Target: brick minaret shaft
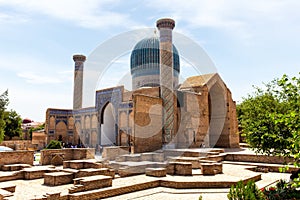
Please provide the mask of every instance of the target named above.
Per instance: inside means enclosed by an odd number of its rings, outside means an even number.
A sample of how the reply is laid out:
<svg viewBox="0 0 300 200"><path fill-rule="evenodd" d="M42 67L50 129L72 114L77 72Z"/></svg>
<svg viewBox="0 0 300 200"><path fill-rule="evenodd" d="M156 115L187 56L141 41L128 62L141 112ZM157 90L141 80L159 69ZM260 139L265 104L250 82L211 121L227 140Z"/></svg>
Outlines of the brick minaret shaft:
<svg viewBox="0 0 300 200"><path fill-rule="evenodd" d="M172 136L174 133L174 125L175 113L174 102L173 79L173 56L172 35L172 31L175 26L175 21L171 19L165 18L157 21L156 25L159 31L160 37L159 36L160 46L160 91L163 102L164 111L163 114L163 143L168 143L172 140Z"/></svg>
<svg viewBox="0 0 300 200"><path fill-rule="evenodd" d="M83 85L83 73L84 63L86 59L87 58L83 55L75 55L74 54L73 59L75 63L74 78L74 82L73 101L73 109L78 109L82 108L82 103Z"/></svg>

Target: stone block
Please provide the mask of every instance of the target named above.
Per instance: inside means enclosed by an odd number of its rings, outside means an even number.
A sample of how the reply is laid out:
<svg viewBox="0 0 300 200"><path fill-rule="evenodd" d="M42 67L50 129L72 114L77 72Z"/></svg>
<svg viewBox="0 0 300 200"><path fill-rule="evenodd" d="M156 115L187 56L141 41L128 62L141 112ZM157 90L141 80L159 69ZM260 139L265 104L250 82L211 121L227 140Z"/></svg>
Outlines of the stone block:
<svg viewBox="0 0 300 200"><path fill-rule="evenodd" d="M70 161L69 164L69 168L74 169L80 169L84 168L84 162L82 161Z"/></svg>
<svg viewBox="0 0 300 200"><path fill-rule="evenodd" d="M172 175L176 174L175 173L175 168L176 162L169 162L166 169L167 170L167 174Z"/></svg>
<svg viewBox="0 0 300 200"><path fill-rule="evenodd" d="M203 175L215 175L215 172L213 168L213 164L211 163L201 163L201 171Z"/></svg>
<svg viewBox="0 0 300 200"><path fill-rule="evenodd" d="M63 155L63 160L65 161L72 160L89 159L93 159L95 154L95 149L91 148L67 148L63 149L47 149L41 150L41 154L40 163L42 165L47 165L51 164L51 161L55 154L58 154Z"/></svg>
<svg viewBox="0 0 300 200"><path fill-rule="evenodd" d="M216 163L215 162L214 167L215 174L219 174L223 173L222 168L223 170L222 163Z"/></svg>
<svg viewBox="0 0 300 200"><path fill-rule="evenodd" d="M140 156L141 158L140 154L130 154L128 155L124 155L126 161L131 162L139 162L140 160Z"/></svg>
<svg viewBox="0 0 300 200"><path fill-rule="evenodd" d="M167 166L167 174L172 175L178 175L191 176L192 174L192 163L188 162L169 162Z"/></svg>
<svg viewBox="0 0 300 200"><path fill-rule="evenodd" d="M63 156L58 154L55 154L51 160L51 165L57 166L62 165L63 165Z"/></svg>
<svg viewBox="0 0 300 200"><path fill-rule="evenodd" d="M200 165L199 158L193 157L168 157L168 160L172 162L188 162L192 163L192 168L195 169L199 169L200 167Z"/></svg>
<svg viewBox="0 0 300 200"><path fill-rule="evenodd" d="M164 154L162 153L153 153L152 157L154 162L164 162L165 158L164 160Z"/></svg>
<svg viewBox="0 0 300 200"><path fill-rule="evenodd" d="M94 176L85 177L74 179L74 182L75 186L68 190L70 194L74 193L79 192L96 189L113 186L112 185L112 177L108 176L98 175Z"/></svg>
<svg viewBox="0 0 300 200"><path fill-rule="evenodd" d="M153 161L153 153L141 153L141 157L140 160L143 161Z"/></svg>
<svg viewBox="0 0 300 200"><path fill-rule="evenodd" d="M201 171L203 175L213 175L222 173L222 163L201 163Z"/></svg>
<svg viewBox="0 0 300 200"><path fill-rule="evenodd" d="M116 162L125 162L126 161L126 157L123 155L116 157L115 161L116 159Z"/></svg>
<svg viewBox="0 0 300 200"><path fill-rule="evenodd" d="M70 161L63 161L63 168L70 168Z"/></svg>
<svg viewBox="0 0 300 200"><path fill-rule="evenodd" d="M105 147L103 148L102 157L103 158L110 160L115 160L115 158L121 155L129 154L129 151L130 147L124 147L120 146L122 147Z"/></svg>
<svg viewBox="0 0 300 200"><path fill-rule="evenodd" d="M160 177L164 177L166 176L166 172L167 172L166 168L147 168L146 167L145 172L147 176Z"/></svg>
<svg viewBox="0 0 300 200"><path fill-rule="evenodd" d="M60 192L49 192L45 194L47 195L46 196L47 200L56 200L60 198Z"/></svg>
<svg viewBox="0 0 300 200"><path fill-rule="evenodd" d="M24 168L30 168L31 166L32 165L24 164L10 164L8 165L3 165L1 168L2 171L18 171L23 169Z"/></svg>
<svg viewBox="0 0 300 200"><path fill-rule="evenodd" d="M145 166L125 166L127 167L123 167L119 168L118 173L121 177L125 177L135 175L144 174L145 172Z"/></svg>
<svg viewBox="0 0 300 200"><path fill-rule="evenodd" d="M212 161L219 162L224 161L226 154L221 154L217 155L213 155L208 157L207 159Z"/></svg>
<svg viewBox="0 0 300 200"><path fill-rule="evenodd" d="M188 162L176 162L175 165L175 174L177 175L192 176L192 163Z"/></svg>
<svg viewBox="0 0 300 200"><path fill-rule="evenodd" d="M82 169L77 172L75 176L76 178L83 177L93 176L98 175L102 175L109 176L113 178L114 178L115 174L115 171L113 169L105 168L94 169L90 168L92 169Z"/></svg>
<svg viewBox="0 0 300 200"><path fill-rule="evenodd" d="M7 165L14 164L24 164L33 165L34 157L34 151L2 151L4 152L0 152L0 161L1 165L4 165L9 164Z"/></svg>
<svg viewBox="0 0 300 200"><path fill-rule="evenodd" d="M25 168L24 170L23 168L24 178L25 180L29 180L43 178L44 174L47 170L43 169L37 169Z"/></svg>
<svg viewBox="0 0 300 200"><path fill-rule="evenodd" d="M55 172L51 173L45 173L44 176L44 183L45 185L54 186L68 184L73 182L73 179L74 177L72 173L62 172Z"/></svg>
<svg viewBox="0 0 300 200"><path fill-rule="evenodd" d="M208 156L219 155L219 152L215 151L209 151L211 152L207 152L207 154Z"/></svg>

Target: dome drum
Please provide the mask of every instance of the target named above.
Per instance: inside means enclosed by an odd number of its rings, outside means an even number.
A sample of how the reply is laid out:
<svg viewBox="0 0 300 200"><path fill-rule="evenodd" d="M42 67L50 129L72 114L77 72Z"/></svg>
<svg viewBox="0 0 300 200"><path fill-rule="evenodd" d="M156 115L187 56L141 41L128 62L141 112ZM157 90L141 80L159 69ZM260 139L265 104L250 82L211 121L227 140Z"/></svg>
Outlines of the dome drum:
<svg viewBox="0 0 300 200"><path fill-rule="evenodd" d="M133 79L133 89L136 89L145 85L136 85L136 81L134 79L138 77L146 79L147 85L159 85L159 81L160 69L160 50L159 39L156 37L152 37L150 38L146 38L137 43L134 48L131 54L130 60L131 74ZM179 55L178 51L173 44L173 77L177 80L180 72L180 64ZM153 79L153 83L152 84L150 79ZM154 78L153 75L159 76Z"/></svg>

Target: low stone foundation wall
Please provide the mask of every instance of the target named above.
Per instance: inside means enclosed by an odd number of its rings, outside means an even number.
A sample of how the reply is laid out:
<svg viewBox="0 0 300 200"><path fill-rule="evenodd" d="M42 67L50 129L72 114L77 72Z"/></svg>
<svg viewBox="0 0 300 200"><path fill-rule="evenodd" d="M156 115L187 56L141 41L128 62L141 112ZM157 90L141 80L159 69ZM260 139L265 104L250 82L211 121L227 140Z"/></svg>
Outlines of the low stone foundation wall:
<svg viewBox="0 0 300 200"><path fill-rule="evenodd" d="M15 150L27 150L31 148L35 148L35 145L32 145L32 141L30 140L5 140L0 143L0 146L6 146Z"/></svg>
<svg viewBox="0 0 300 200"><path fill-rule="evenodd" d="M225 161L245 162L263 163L278 164L282 164L286 162L286 163L293 162L293 160L291 157L290 159L282 157L274 156L261 155L249 154L227 154L225 157Z"/></svg>
<svg viewBox="0 0 300 200"><path fill-rule="evenodd" d="M102 157L103 158L110 160L115 160L116 158L117 157L121 155L129 154L130 152L130 147L124 146L115 146L111 147L105 147L103 148Z"/></svg>
<svg viewBox="0 0 300 200"><path fill-rule="evenodd" d="M34 159L34 151L23 151L19 150L21 151L10 151L0 152L0 167L1 165L14 164L26 164L33 165Z"/></svg>
<svg viewBox="0 0 300 200"><path fill-rule="evenodd" d="M47 165L51 164L52 159L57 155L61 155L62 156L64 161L71 160L91 159L94 159L95 153L95 149L93 148L68 148L66 149L46 149L41 151L41 155L40 162L41 165Z"/></svg>

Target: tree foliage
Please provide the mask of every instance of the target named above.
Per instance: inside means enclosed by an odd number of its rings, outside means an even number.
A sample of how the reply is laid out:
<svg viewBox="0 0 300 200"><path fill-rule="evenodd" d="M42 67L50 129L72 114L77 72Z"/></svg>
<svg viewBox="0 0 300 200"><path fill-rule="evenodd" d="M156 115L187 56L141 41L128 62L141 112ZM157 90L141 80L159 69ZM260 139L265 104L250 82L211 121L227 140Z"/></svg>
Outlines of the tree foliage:
<svg viewBox="0 0 300 200"><path fill-rule="evenodd" d="M8 95L8 91L6 91L0 95L0 143L4 138L4 136L8 136L11 138L14 136L20 136L22 133L21 126L22 120L20 116L21 115L18 115L16 111L13 110L7 111L7 106L9 103Z"/></svg>
<svg viewBox="0 0 300 200"><path fill-rule="evenodd" d="M12 137L16 136L18 137L22 135L22 130L21 128L22 120L20 116L16 111L12 110L8 111L6 111L4 115L5 125L5 136L8 136L11 140L12 138Z"/></svg>
<svg viewBox="0 0 300 200"><path fill-rule="evenodd" d="M270 155L293 156L296 160L295 164L300 165L300 115L299 117L300 110L300 77L289 78L287 75L283 75L281 79L275 79L266 85L265 89L256 87L254 93L243 99L243 102L237 106L237 111L238 117L243 133L246 138L247 143L258 152Z"/></svg>
<svg viewBox="0 0 300 200"><path fill-rule="evenodd" d="M5 121L4 119L6 107L7 106L9 102L8 97L8 91L6 91L0 95L0 142L2 141L4 137L5 127Z"/></svg>
<svg viewBox="0 0 300 200"><path fill-rule="evenodd" d="M62 145L60 141L55 140L51 140L45 149L61 149L62 147Z"/></svg>

